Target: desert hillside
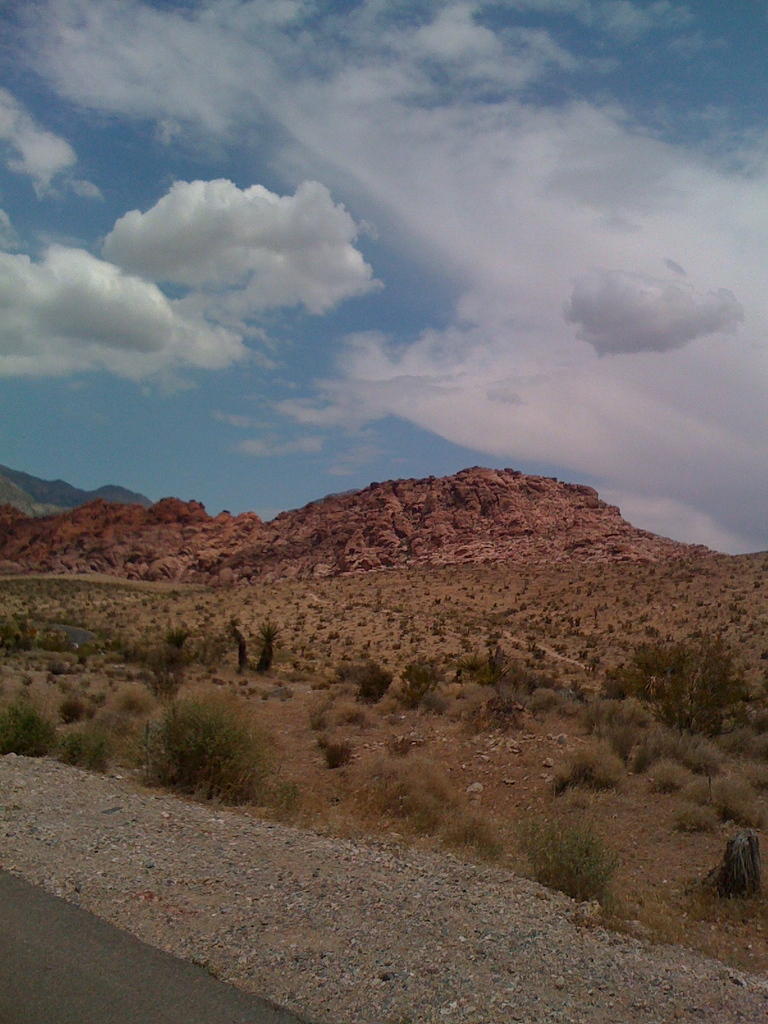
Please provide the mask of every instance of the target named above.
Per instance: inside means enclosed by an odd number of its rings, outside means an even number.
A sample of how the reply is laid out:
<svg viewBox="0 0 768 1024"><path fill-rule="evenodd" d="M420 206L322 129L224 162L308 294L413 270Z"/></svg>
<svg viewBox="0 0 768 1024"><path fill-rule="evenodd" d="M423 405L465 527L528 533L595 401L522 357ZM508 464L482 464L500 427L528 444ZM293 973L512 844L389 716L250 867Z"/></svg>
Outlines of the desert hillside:
<svg viewBox="0 0 768 1024"><path fill-rule="evenodd" d="M200 503L166 499L150 507L110 505L100 500L63 514L32 520L11 509L0 510L0 570L7 572L105 573L129 579L222 583L269 581L286 578L311 579L386 568L508 562L548 564L562 562L655 562L706 552L702 549L674 542L636 528L622 518L619 509L603 502L593 488L513 471L473 468L448 477L373 483L363 490L327 497L265 523L254 514L208 516Z"/></svg>

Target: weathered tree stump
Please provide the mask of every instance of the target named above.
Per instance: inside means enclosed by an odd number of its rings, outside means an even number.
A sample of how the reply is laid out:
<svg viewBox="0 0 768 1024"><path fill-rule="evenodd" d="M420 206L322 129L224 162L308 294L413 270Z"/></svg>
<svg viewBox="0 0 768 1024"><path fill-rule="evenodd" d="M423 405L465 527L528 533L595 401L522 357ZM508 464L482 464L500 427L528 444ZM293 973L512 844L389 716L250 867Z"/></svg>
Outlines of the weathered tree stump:
<svg viewBox="0 0 768 1024"><path fill-rule="evenodd" d="M761 871L759 841L756 831L748 829L738 833L735 837L728 841L722 862L707 877L713 884L719 896L727 898L746 897L758 894L761 887Z"/></svg>
<svg viewBox="0 0 768 1024"><path fill-rule="evenodd" d="M234 619L232 619L229 626L230 632L238 647L238 673L243 674L248 667L247 646L245 638L239 628L238 622Z"/></svg>

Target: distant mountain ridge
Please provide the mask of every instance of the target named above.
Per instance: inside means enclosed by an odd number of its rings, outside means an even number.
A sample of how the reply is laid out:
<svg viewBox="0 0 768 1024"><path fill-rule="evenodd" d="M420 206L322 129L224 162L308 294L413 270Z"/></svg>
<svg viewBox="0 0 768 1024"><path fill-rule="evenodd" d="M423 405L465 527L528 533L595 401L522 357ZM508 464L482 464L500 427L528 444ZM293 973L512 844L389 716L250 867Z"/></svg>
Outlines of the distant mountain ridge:
<svg viewBox="0 0 768 1024"><path fill-rule="evenodd" d="M618 508L604 503L593 488L505 469L499 470L474 467L448 477L386 481L357 491L334 495L281 514L267 524L254 513L208 515L200 503L167 498L148 508L110 504L101 500L47 519L28 519L12 508L0 508L0 572L104 573L129 579L168 580L221 584L266 582L286 578L315 579L342 574L375 570L462 564L662 561L709 554L707 548L679 543L634 527L622 518Z"/></svg>
<svg viewBox="0 0 768 1024"><path fill-rule="evenodd" d="M0 504L8 504L31 516L49 515L67 509L73 509L99 499L112 503L127 504L137 504L148 507L153 503L146 496L116 485L106 485L94 490L82 490L61 479L49 481L0 464Z"/></svg>

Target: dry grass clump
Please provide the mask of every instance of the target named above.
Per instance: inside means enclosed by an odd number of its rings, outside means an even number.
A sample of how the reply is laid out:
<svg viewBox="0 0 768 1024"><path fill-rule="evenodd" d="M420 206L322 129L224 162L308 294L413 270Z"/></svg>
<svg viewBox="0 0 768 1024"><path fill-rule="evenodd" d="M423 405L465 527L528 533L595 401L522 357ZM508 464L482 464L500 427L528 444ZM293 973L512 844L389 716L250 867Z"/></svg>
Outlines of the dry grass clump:
<svg viewBox="0 0 768 1024"><path fill-rule="evenodd" d="M537 687L526 700L528 709L535 714L543 714L551 712L561 707L564 702L563 695L554 689L547 687Z"/></svg>
<svg viewBox="0 0 768 1024"><path fill-rule="evenodd" d="M630 698L623 700L600 699L593 701L584 708L583 718L588 730L607 743L614 752L625 764L629 763L633 751L644 735L652 720L650 713L635 699Z"/></svg>
<svg viewBox="0 0 768 1024"><path fill-rule="evenodd" d="M698 779L686 787L683 795L690 801L703 805L708 805L722 822L730 821L745 827L761 828L765 819L765 807L757 792L746 778L738 775L714 780Z"/></svg>
<svg viewBox="0 0 768 1024"><path fill-rule="evenodd" d="M605 903L609 896L611 879L619 863L616 855L605 846L587 822L571 823L561 820L545 821L529 819L522 823L518 831L519 843L528 860L533 877L543 885L564 892L578 901L595 900Z"/></svg>
<svg viewBox="0 0 768 1024"><path fill-rule="evenodd" d="M718 816L710 805L703 805L686 801L675 811L674 820L674 827L676 831L687 833L710 832L714 831L718 823Z"/></svg>
<svg viewBox="0 0 768 1024"><path fill-rule="evenodd" d="M744 827L761 828L765 820L765 808L757 793L747 779L740 777L730 777L716 780L712 788L712 804L721 821L731 821Z"/></svg>
<svg viewBox="0 0 768 1024"><path fill-rule="evenodd" d="M88 707L80 695L72 693L69 693L61 702L58 709L59 717L63 723L68 724L79 721L87 715L90 710L91 717L93 713L93 709Z"/></svg>
<svg viewBox="0 0 768 1024"><path fill-rule="evenodd" d="M744 775L755 789L761 792L768 790L768 765L760 763L753 763L747 765L744 770Z"/></svg>
<svg viewBox="0 0 768 1024"><path fill-rule="evenodd" d="M152 695L146 687L138 683L130 682L119 687L111 696L110 703L115 710L130 715L140 716L149 714L155 706L156 702Z"/></svg>
<svg viewBox="0 0 768 1024"><path fill-rule="evenodd" d="M371 720L366 710L357 703L353 701L341 701L334 709L333 719L336 725L352 725L361 728L366 728L370 726Z"/></svg>
<svg viewBox="0 0 768 1024"><path fill-rule="evenodd" d="M621 760L605 743L599 742L576 750L556 772L553 783L554 791L557 795L570 787L582 786L595 790L606 790L616 788L620 783L625 773L624 765Z"/></svg>
<svg viewBox="0 0 768 1024"><path fill-rule="evenodd" d="M692 773L682 765L670 759L661 759L652 766L652 774L649 780L649 787L652 791L667 794L677 792L692 781Z"/></svg>
<svg viewBox="0 0 768 1024"><path fill-rule="evenodd" d="M477 813L467 812L457 814L456 818L447 825L443 833L443 839L446 845L457 850L469 852L483 860L498 861L504 854L504 843L491 822Z"/></svg>
<svg viewBox="0 0 768 1024"><path fill-rule="evenodd" d="M334 770L347 764L352 760L353 750L353 746L349 741L322 736L318 738L318 746L322 753L327 767Z"/></svg>
<svg viewBox="0 0 768 1024"><path fill-rule="evenodd" d="M216 799L226 803L267 802L271 772L271 744L263 731L255 725L244 706L218 694L176 700L167 707L161 719L149 730L146 746L146 778L149 783L162 786L205 799Z"/></svg>
<svg viewBox="0 0 768 1024"><path fill-rule="evenodd" d="M715 775L720 769L723 758L722 753L715 744L701 736L677 733L660 726L645 732L635 749L632 759L633 771L644 772L652 765L661 760L674 760L698 774Z"/></svg>
<svg viewBox="0 0 768 1024"><path fill-rule="evenodd" d="M393 759L381 758L372 765L364 786L358 794L358 801L368 810L380 816L396 820L417 834L434 835L454 816L461 803L458 795L447 776L433 763L422 757L413 756L406 759Z"/></svg>

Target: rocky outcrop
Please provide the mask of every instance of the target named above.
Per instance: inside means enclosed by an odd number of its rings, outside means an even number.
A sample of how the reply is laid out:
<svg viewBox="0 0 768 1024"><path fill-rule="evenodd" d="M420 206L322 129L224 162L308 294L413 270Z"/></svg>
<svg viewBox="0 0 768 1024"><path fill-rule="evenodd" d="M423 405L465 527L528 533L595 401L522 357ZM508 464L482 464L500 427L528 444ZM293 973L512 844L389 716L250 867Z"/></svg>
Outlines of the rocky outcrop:
<svg viewBox="0 0 768 1024"><path fill-rule="evenodd" d="M208 516L202 504L167 498L148 508L97 501L60 515L30 520L9 507L0 508L0 571L100 572L131 579L229 583L286 578L308 578L407 566L502 562L549 563L567 561L659 561L705 551L637 529L623 519L618 508L604 503L593 488L513 471L472 468L449 477L376 482L361 491L330 496L265 523L255 514Z"/></svg>

